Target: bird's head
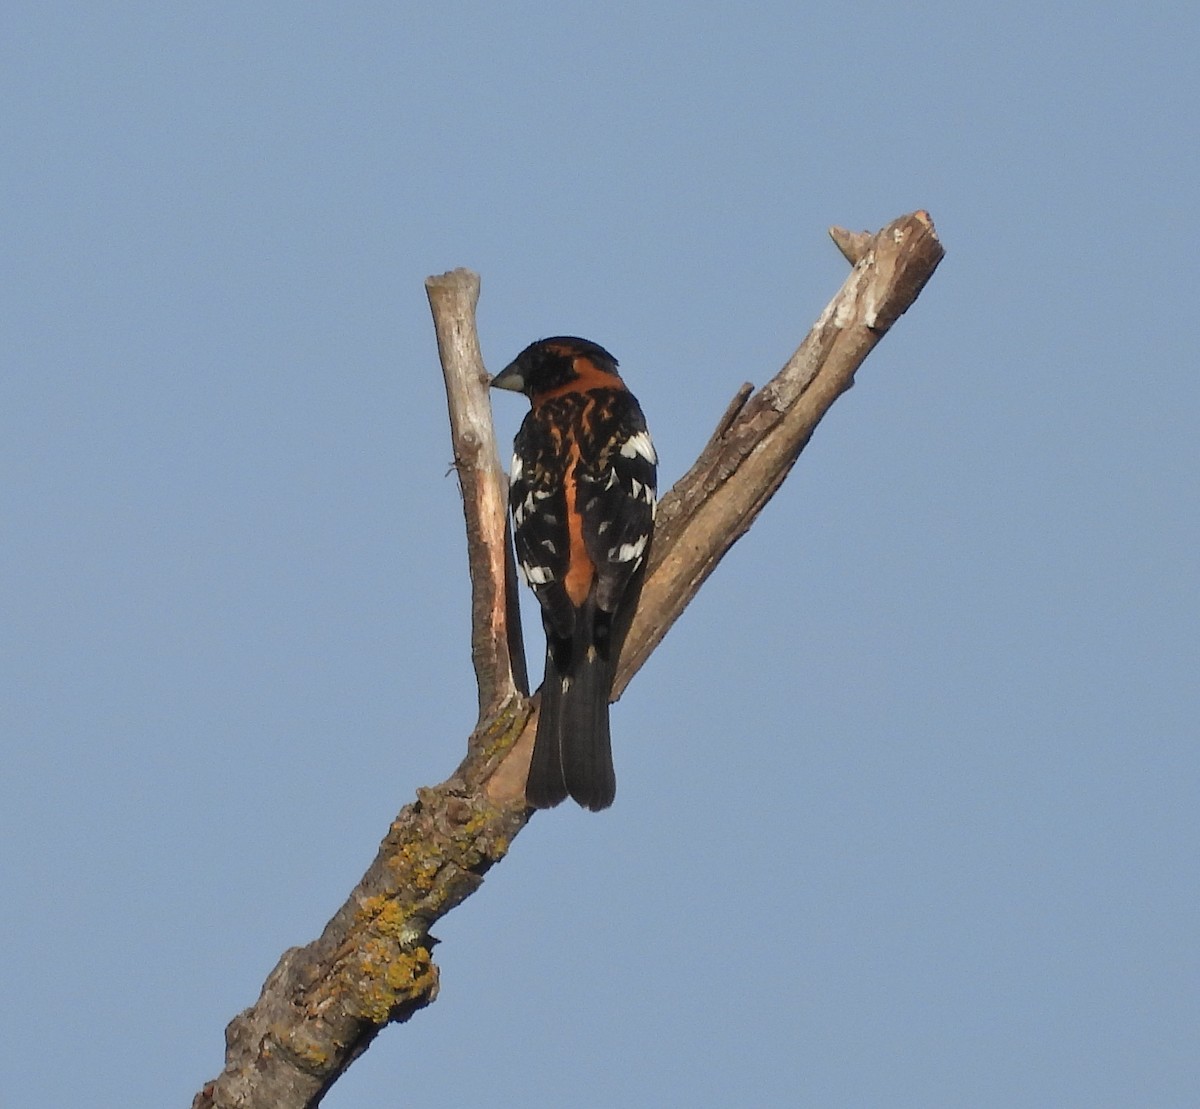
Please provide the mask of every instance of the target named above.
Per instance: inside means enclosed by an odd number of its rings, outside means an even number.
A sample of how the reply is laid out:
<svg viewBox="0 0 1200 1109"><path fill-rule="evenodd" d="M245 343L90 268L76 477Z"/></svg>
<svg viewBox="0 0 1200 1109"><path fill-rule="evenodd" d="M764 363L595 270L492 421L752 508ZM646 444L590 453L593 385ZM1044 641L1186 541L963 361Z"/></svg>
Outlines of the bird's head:
<svg viewBox="0 0 1200 1109"><path fill-rule="evenodd" d="M579 389L620 386L617 360L599 344L577 337L559 336L540 340L528 346L504 369L492 378L490 386L522 393L534 400L556 393Z"/></svg>

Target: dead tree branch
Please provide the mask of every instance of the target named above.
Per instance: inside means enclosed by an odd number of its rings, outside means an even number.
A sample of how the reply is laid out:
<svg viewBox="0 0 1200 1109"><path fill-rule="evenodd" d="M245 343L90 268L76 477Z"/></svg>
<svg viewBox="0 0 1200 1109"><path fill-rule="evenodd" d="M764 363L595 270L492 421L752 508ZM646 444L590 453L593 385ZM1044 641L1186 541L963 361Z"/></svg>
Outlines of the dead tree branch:
<svg viewBox="0 0 1200 1109"><path fill-rule="evenodd" d="M473 319L480 279L463 269L427 281L448 395L455 462L463 495L472 588L472 653L479 689L479 720L461 766L441 785L425 789L395 818L370 868L316 941L284 953L255 1003L227 1026L225 1069L196 1095L192 1109L306 1109L313 1106L386 1024L403 1021L436 998L439 975L431 957L433 924L472 893L528 820L523 794L536 718L536 700L529 700L516 608L514 574L505 521L505 482L497 457L487 385ZM759 391L742 386L691 470L661 501L655 538L639 606L621 655L614 694L622 691L721 559L779 488L824 413L848 387L867 354L920 293L944 254L927 213L919 212L895 220L876 235L831 229L833 240L855 268L784 368Z"/></svg>
<svg viewBox="0 0 1200 1109"><path fill-rule="evenodd" d="M463 498L472 591L472 654L479 694L479 725L494 715L516 693L528 694L512 548L507 536L507 478L499 465L486 375L474 321L480 286L479 275L460 269L426 279L447 393L454 458Z"/></svg>

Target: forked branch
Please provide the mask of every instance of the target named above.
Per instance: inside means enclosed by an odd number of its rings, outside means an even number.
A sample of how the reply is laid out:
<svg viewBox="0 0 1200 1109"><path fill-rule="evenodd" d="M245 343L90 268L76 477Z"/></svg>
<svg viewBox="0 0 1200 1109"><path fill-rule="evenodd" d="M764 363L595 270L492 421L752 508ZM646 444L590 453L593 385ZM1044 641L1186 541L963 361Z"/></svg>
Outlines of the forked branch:
<svg viewBox="0 0 1200 1109"><path fill-rule="evenodd" d="M442 785L425 789L397 815L367 873L316 941L285 952L254 1004L228 1025L225 1070L197 1094L192 1109L304 1109L318 1104L323 1095L386 1024L403 1021L437 997L438 974L430 955L433 924L473 892L528 820L523 794L538 709L527 693L504 508L505 482L497 457L487 387L473 320L480 279L463 269L426 281L447 387L455 461L463 494L472 589L472 653L479 689L479 719L462 764ZM780 486L824 413L847 388L867 354L920 293L944 254L926 212L899 217L877 234L832 229L831 235L854 269L784 368L757 392L742 386L694 466L661 501L656 534L639 606L620 657L614 695L622 691L724 555Z"/></svg>

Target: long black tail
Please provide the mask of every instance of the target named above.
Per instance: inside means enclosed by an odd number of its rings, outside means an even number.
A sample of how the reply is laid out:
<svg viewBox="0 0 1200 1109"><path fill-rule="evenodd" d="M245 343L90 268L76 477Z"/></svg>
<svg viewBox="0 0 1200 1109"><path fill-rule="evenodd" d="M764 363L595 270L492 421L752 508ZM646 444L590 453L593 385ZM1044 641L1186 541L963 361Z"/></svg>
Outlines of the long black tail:
<svg viewBox="0 0 1200 1109"><path fill-rule="evenodd" d="M548 636L545 673L534 750L526 788L526 802L536 808L553 807L569 796L585 808L596 811L609 807L614 802L616 786L611 750L608 703L612 685L607 626L596 628L592 603L577 613L574 637L567 641Z"/></svg>

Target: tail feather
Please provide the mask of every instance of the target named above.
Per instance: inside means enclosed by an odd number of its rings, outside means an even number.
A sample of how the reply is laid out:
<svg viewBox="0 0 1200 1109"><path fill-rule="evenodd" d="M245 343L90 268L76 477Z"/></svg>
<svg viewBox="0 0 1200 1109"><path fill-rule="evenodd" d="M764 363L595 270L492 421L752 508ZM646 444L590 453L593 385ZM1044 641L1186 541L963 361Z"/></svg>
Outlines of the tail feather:
<svg viewBox="0 0 1200 1109"><path fill-rule="evenodd" d="M562 680L554 663L552 643L548 643L545 676L541 689L539 714L533 754L526 785L526 801L532 808L553 808L569 795L563 770L562 743L564 714Z"/></svg>
<svg viewBox="0 0 1200 1109"><path fill-rule="evenodd" d="M599 649L590 605L579 612L572 641L548 639L545 674L534 750L526 788L526 802L536 808L554 807L569 795L583 807L596 811L609 807L615 799L616 784L611 751L608 704L611 687L611 668L607 653L607 627L602 630Z"/></svg>
<svg viewBox="0 0 1200 1109"><path fill-rule="evenodd" d="M609 807L615 799L616 783L611 751L608 704L610 685L608 664L592 647L577 666L570 686L564 696L563 710L562 765L566 787L572 798L585 808L596 811Z"/></svg>

